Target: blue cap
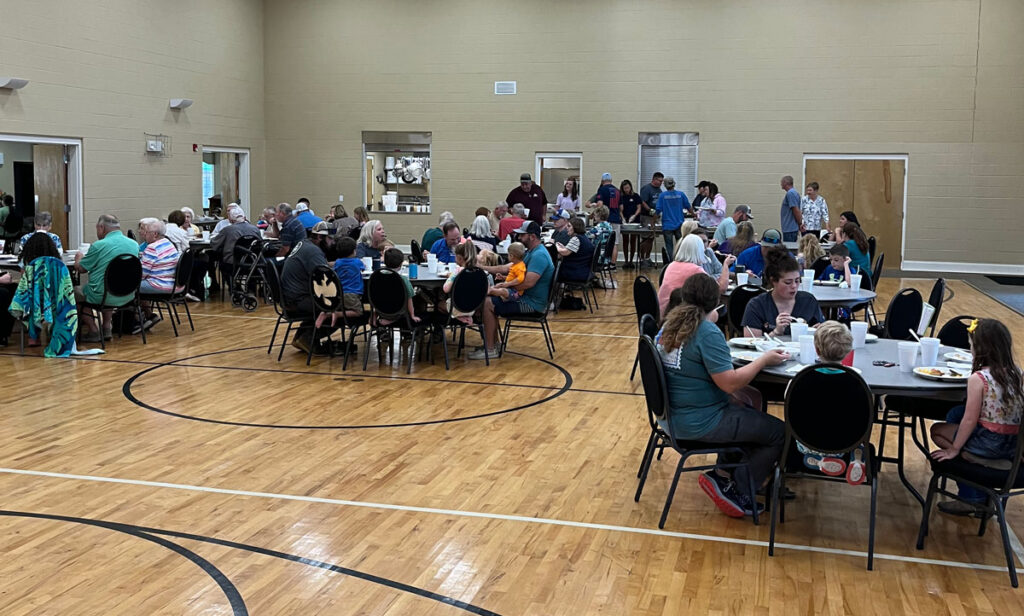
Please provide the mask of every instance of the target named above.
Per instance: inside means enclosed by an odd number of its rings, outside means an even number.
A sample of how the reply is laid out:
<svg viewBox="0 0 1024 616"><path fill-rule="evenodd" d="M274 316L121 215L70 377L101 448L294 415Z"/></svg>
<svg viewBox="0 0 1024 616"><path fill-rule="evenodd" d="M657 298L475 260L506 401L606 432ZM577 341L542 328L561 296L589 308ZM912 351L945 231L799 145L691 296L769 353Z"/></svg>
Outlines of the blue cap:
<svg viewBox="0 0 1024 616"><path fill-rule="evenodd" d="M612 174L606 172L602 174L601 179L603 181L608 181L612 180Z"/></svg>

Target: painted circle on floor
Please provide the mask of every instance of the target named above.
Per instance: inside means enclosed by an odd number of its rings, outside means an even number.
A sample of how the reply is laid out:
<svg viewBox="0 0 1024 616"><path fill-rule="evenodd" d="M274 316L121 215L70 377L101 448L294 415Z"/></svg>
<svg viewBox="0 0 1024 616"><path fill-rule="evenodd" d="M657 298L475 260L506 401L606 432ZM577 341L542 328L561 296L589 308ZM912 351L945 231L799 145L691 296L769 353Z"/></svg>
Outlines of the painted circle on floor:
<svg viewBox="0 0 1024 616"><path fill-rule="evenodd" d="M573 380L570 373L554 362L538 357L506 351L506 355L512 355L545 365L557 384L550 386L535 386L527 384L459 380L450 372L444 373L454 378L420 378L413 376L386 376L353 372L333 373L252 367L252 365L213 365L184 363L206 358L230 356L267 348L260 346L224 350L181 358L155 365L134 374L125 381L122 390L125 397L134 404L150 411L178 418L207 423L256 428L334 430L411 427L465 421L513 413L537 406L561 396L572 387ZM459 416L396 421L337 423L281 424L202 416L187 411L164 408L164 404L143 399L147 394L136 391L145 387L149 379L156 378L172 379L170 372L179 368L229 371L260 375L260 384L265 386L267 378L277 375L286 375L292 379L306 377L320 381L311 385L311 392L326 392L328 384L351 383L362 389L369 382L381 381L393 390L398 404L408 404L408 398L401 394L402 387L410 382L428 383L443 386L448 383L467 387L496 388L509 395L493 398L498 401L514 399L516 391L544 392L541 397L516 405L490 410L475 409ZM227 400L236 399L246 391L234 379L217 379L207 382L224 389L207 393ZM378 409L377 415L387 415L387 409ZM470 401L480 400L478 396L464 396ZM378 388L373 395L388 394ZM282 390L285 383L272 383L271 387L280 384ZM380 399L373 399L372 404L379 405ZM259 402L275 402L265 398ZM339 413L332 410L334 418Z"/></svg>

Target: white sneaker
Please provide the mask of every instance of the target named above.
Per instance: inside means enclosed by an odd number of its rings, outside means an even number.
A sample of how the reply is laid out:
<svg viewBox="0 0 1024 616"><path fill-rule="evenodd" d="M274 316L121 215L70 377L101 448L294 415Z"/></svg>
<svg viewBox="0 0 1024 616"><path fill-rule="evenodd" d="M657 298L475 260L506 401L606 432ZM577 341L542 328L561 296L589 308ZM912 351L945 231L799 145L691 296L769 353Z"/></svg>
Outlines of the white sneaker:
<svg viewBox="0 0 1024 616"><path fill-rule="evenodd" d="M185 296L186 301L193 302L200 302L201 300L197 297L191 293L187 293Z"/></svg>
<svg viewBox="0 0 1024 616"><path fill-rule="evenodd" d="M485 350L482 348L473 351L467 355L467 359L472 360L483 360L486 358L493 360L498 358L498 350L496 346L495 348L488 351L485 357Z"/></svg>

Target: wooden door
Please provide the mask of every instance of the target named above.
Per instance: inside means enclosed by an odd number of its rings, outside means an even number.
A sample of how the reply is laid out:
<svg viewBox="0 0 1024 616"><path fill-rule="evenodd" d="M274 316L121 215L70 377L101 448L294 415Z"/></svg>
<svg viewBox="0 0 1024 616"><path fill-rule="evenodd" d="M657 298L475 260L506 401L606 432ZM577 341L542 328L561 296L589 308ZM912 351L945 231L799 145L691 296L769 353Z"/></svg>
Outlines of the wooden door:
<svg viewBox="0 0 1024 616"><path fill-rule="evenodd" d="M53 221L51 231L59 236L64 246L68 246L67 180L67 172L65 160L65 145L34 144L33 149L33 163L35 195L38 199L35 209L36 212L50 212Z"/></svg>
<svg viewBox="0 0 1024 616"><path fill-rule="evenodd" d="M854 210L854 189L855 161L851 159L818 159L806 161L806 183L815 182L819 183L819 193L826 201L829 211L829 228L837 227L840 213ZM804 187L796 187L803 194Z"/></svg>
<svg viewBox="0 0 1024 616"><path fill-rule="evenodd" d="M905 161L900 159L890 160L857 160L855 167L854 192L854 211L862 227L869 236L874 235L877 240L877 252L885 254L885 267L898 268L901 264L901 253L905 172ZM873 261L879 256L874 254L870 256Z"/></svg>

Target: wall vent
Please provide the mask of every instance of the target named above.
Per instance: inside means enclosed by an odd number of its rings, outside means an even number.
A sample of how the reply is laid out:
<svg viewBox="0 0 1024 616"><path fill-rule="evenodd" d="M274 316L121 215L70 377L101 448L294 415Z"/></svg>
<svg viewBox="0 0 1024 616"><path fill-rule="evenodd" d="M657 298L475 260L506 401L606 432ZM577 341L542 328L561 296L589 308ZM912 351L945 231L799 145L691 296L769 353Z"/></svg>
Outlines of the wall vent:
<svg viewBox="0 0 1024 616"><path fill-rule="evenodd" d="M495 95L513 95L517 94L517 81L496 81L494 84L494 91Z"/></svg>

